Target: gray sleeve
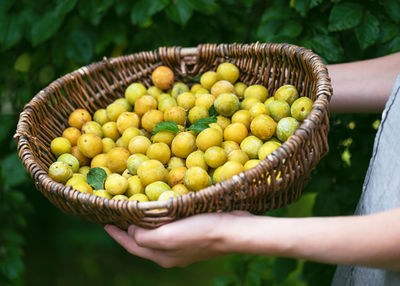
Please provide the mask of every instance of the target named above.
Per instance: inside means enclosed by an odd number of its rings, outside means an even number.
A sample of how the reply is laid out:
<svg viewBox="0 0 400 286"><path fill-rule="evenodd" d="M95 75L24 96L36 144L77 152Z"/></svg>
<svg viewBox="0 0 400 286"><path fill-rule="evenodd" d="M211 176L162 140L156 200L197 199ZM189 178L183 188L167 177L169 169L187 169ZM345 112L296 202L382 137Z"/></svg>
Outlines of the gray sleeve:
<svg viewBox="0 0 400 286"><path fill-rule="evenodd" d="M362 194L356 210L356 214L369 214L383 211L398 207L400 207L400 172L398 171L400 166L400 76L398 76L395 83L382 115L381 123L377 132L375 139L373 151L369 166L363 186Z"/></svg>
<svg viewBox="0 0 400 286"><path fill-rule="evenodd" d="M359 215L366 215L400 207L400 102L400 76L398 76L395 83L382 115L381 123L376 135L374 145L373 151L368 170L364 181L362 194L355 213ZM352 266L345 266L339 265L337 269L331 286L390 286L400 285L400 273L364 267Z"/></svg>

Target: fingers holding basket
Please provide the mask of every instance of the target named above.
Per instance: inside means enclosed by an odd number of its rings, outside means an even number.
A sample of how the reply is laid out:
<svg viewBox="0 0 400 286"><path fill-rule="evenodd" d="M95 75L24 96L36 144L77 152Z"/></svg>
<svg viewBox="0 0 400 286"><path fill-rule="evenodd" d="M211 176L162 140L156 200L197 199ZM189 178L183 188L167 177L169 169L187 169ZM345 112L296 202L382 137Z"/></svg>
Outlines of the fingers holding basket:
<svg viewBox="0 0 400 286"><path fill-rule="evenodd" d="M130 226L128 232L123 231L116 227L108 224L105 228L109 235L113 238L129 252L135 255L151 260L165 268L188 265L192 263L220 256L225 255L224 247L220 246L225 244L218 230L227 228L228 221L232 221L232 216L237 217L246 217L250 215L245 212L234 212L224 214L220 213L204 214L190 217L167 224L154 229L145 229L134 225Z"/></svg>
<svg viewBox="0 0 400 286"><path fill-rule="evenodd" d="M117 242L123 247L130 253L137 256L151 260L157 263L159 263L153 259L153 258L157 256L156 254L156 250L139 246L133 238L133 237L129 235L126 231L124 231L113 225L106 225L104 228L107 233Z"/></svg>
<svg viewBox="0 0 400 286"><path fill-rule="evenodd" d="M134 233L137 227L135 226L130 227L128 232L124 231L113 225L106 225L104 229L112 238L122 246L130 253L137 256L150 260L156 263L165 268L169 268L179 266L183 267L191 263L185 260L183 256L177 255L179 256L173 255L174 251L162 250L144 247L140 246L135 240L135 236ZM140 229L146 231L148 230L142 229Z"/></svg>

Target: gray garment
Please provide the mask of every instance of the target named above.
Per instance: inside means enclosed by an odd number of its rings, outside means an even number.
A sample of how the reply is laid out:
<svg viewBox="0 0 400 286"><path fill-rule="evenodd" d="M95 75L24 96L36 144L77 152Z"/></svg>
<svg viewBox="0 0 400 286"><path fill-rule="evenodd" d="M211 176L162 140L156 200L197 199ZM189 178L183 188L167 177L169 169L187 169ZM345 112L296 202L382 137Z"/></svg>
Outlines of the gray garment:
<svg viewBox="0 0 400 286"><path fill-rule="evenodd" d="M380 126L375 137L374 147L372 156L364 183L361 197L356 210L354 214L363 215L380 212L395 208L400 207L400 172L398 172L400 165L400 74L396 80L389 99L383 112ZM338 266L331 286L385 286L400 285L400 272L395 272L356 266Z"/></svg>

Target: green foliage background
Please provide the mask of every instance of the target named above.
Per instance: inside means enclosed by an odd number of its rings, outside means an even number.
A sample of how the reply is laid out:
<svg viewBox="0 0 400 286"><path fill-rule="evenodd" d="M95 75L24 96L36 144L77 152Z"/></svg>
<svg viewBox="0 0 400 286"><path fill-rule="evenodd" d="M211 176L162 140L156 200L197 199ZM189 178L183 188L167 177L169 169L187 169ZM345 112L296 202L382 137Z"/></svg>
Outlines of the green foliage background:
<svg viewBox="0 0 400 286"><path fill-rule="evenodd" d="M195 264L185 269L163 269L150 262L129 255L107 237L100 226L89 224L57 210L34 189L34 185L18 159L15 144L12 139L19 113L24 105L41 89L60 76L105 56L111 57L171 45L194 46L200 43L263 42L286 42L301 45L314 50L328 63L354 61L389 54L400 50L400 2L396 0L278 0L272 1L250 0L155 0L151 1L107 0L52 0L21 1L1 0L0 8L0 204L0 285L84 285L88 284L107 285L155 284L160 285L231 285L329 285L336 266L287 259L237 255ZM269 213L278 216L311 216L344 215L352 213L359 197L380 115L365 115L332 115L329 140L331 151L319 164L301 199L287 208Z"/></svg>

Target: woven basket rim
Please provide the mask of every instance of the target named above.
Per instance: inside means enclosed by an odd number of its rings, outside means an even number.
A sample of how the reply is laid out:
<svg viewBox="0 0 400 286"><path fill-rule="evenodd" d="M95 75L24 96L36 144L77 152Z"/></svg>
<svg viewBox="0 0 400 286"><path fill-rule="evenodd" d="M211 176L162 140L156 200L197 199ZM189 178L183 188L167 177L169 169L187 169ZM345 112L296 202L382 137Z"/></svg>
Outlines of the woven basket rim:
<svg viewBox="0 0 400 286"><path fill-rule="evenodd" d="M196 202L198 201L199 195L210 192L220 192L221 190L231 189L234 185L244 183L243 178L254 173L255 170L260 172L269 167L271 168L280 163L276 153L285 153L287 157L290 154L289 145L298 145L297 141L305 141L311 134L310 130L315 128L321 124L321 119L324 113L329 111L327 107L332 93L329 76L325 65L320 57L308 49L294 45L283 43L256 43L252 44L240 44L244 47L250 47L251 49L264 48L269 46L276 45L280 50L285 49L293 50L296 54L302 54L303 57L309 57L309 65L312 71L312 74L316 76L316 98L311 112L296 131L292 138L286 141L274 152L261 161L257 166L232 177L232 178L210 186L197 192L187 194L164 201L155 201L143 202L123 200L116 200L108 199L96 196L95 200L100 200L101 203L114 210L123 208L125 210L132 206L142 211L156 208L161 209L170 208L173 201L180 200L184 197L188 197ZM105 58L101 61L95 62L80 68L57 79L52 82L46 87L38 92L29 103L25 105L20 117L14 137L17 143L21 160L37 184L43 185L49 181L58 188L45 190L56 193L67 199L77 200L83 203L91 202L89 199L95 196L91 194L82 193L60 183L57 183L50 178L45 170L38 164L34 158L31 146L34 137L29 130L29 126L25 118L31 115L36 111L32 107L36 101L44 102L54 87L62 86L68 77L74 77L80 75L84 75L100 69L109 67L120 60L128 59L131 56L142 53L153 53L157 56L161 48L151 51L143 52L111 58ZM185 48L178 47L181 58L199 55L201 44L197 47ZM225 51L235 44L218 44L217 50ZM161 217L165 212L162 210L159 213Z"/></svg>

